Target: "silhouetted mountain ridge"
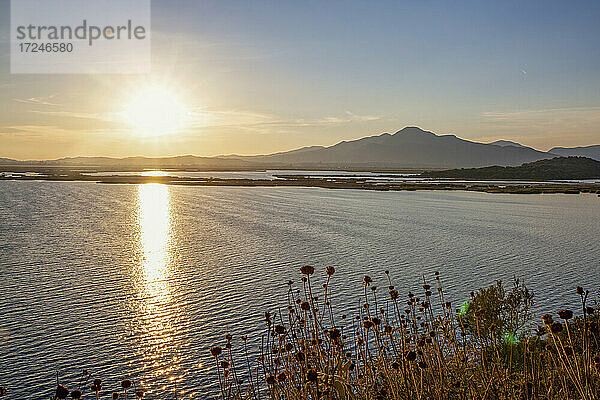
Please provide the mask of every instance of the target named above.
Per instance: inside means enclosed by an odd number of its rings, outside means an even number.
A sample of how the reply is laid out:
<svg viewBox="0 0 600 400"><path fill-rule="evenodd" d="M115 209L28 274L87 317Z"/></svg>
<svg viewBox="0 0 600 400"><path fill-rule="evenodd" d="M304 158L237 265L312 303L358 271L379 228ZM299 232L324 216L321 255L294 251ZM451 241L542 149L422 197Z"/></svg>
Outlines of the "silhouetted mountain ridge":
<svg viewBox="0 0 600 400"><path fill-rule="evenodd" d="M343 141L333 146L305 151L301 153L286 152L261 156L243 157L243 159L268 165L305 166L328 166L347 167L422 168L466 167L492 165L518 165L523 163L551 157L554 155L532 149L509 146L504 147L464 140L452 135L439 135L414 127L407 127L391 135L386 133L350 141Z"/></svg>
<svg viewBox="0 0 600 400"><path fill-rule="evenodd" d="M557 157L524 164L516 167L491 166L479 168L456 169L441 171L429 171L422 174L422 176L437 178L468 179L477 179L492 180L505 179L528 180L576 180L595 179L600 178L600 161L584 157Z"/></svg>
<svg viewBox="0 0 600 400"><path fill-rule="evenodd" d="M505 140L498 140L490 143L489 144L501 146L511 146L525 148L530 148L532 147L525 146L519 143L513 141Z"/></svg>
<svg viewBox="0 0 600 400"><path fill-rule="evenodd" d="M158 158L144 157L113 158L107 157L77 157L40 161L19 161L7 159L0 159L0 164L52 166L85 166L143 168L271 168L292 169L296 168L313 169L438 169L482 167L491 165L506 166L516 166L526 163L556 157L555 151L588 151L583 149L600 150L600 145L573 149L554 148L552 152L544 152L509 141L499 141L492 143L481 143L462 139L454 135L439 135L413 126L404 128L393 134L388 133L340 142L331 146L311 146L293 150L257 156L227 155L212 157L200 157L190 155Z"/></svg>
<svg viewBox="0 0 600 400"><path fill-rule="evenodd" d="M588 157L600 161L600 145L593 145L589 146L575 147L571 148L559 147L552 148L549 152L555 154L563 156L577 156Z"/></svg>

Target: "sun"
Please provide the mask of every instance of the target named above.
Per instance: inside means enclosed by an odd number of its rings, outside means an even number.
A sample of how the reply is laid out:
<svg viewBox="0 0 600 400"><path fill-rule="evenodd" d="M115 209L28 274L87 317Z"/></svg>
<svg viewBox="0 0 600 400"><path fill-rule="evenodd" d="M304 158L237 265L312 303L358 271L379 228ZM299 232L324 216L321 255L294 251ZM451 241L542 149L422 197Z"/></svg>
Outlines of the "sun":
<svg viewBox="0 0 600 400"><path fill-rule="evenodd" d="M185 125L187 117L187 112L186 108L172 91L166 87L158 85L151 85L143 88L137 91L126 101L123 114L125 122L132 128L132 132L140 136L156 136L172 134L181 130Z"/></svg>

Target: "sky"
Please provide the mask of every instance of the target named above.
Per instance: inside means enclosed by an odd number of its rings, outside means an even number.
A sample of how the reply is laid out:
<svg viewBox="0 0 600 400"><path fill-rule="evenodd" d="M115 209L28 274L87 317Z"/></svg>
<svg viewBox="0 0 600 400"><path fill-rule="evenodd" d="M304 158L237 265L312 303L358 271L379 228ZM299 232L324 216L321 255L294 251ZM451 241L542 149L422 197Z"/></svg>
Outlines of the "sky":
<svg viewBox="0 0 600 400"><path fill-rule="evenodd" d="M600 2L596 1L330 1L235 1L224 0L152 1L152 73L135 75L32 75L10 74L9 42L10 26L10 0L0 0L0 157L20 159L47 159L72 156L147 156L245 154L264 154L313 145L331 145L340 141L397 131L408 125L476 141L513 140L545 151L552 147L600 144ZM148 87L159 87L176 101L178 110L185 113L185 121L166 134L143 135L127 116L136 93L144 93ZM164 114L154 112L153 123Z"/></svg>

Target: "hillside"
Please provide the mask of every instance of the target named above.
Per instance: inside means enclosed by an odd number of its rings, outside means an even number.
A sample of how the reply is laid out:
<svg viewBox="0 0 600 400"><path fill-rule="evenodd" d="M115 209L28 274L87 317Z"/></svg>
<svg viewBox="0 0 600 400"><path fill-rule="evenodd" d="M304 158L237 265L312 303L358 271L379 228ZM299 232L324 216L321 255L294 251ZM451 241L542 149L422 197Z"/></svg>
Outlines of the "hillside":
<svg viewBox="0 0 600 400"><path fill-rule="evenodd" d="M140 157L115 158L105 157L78 157L39 161L19 161L7 159L0 159L0 165L22 165L46 167L92 167L117 169L122 168L136 169L151 168L227 169L321 169L386 170L472 168L492 165L505 166L516 166L526 163L556 157L552 152L583 152L591 158L600 159L600 146L590 146L585 148L567 149L556 148L549 152L542 152L515 142L501 140L491 143L482 143L465 140L453 135L439 135L414 127L406 127L394 134L384 133L379 135L341 142L331 146L311 146L289 151L264 155L250 156L232 155L213 157L202 157L190 155L158 158Z"/></svg>
<svg viewBox="0 0 600 400"><path fill-rule="evenodd" d="M438 168L461 167L477 167L489 165L519 165L523 163L553 157L553 155L525 147L507 146L479 143L461 139L453 135L439 135L414 127L407 127L392 135L388 133L349 141L344 141L330 147L309 149L299 152L297 151L241 158L262 165L273 165L291 167L323 167L406 168Z"/></svg>
<svg viewBox="0 0 600 400"><path fill-rule="evenodd" d="M562 147L558 147L552 148L549 152L557 155L564 156L578 156L591 158L600 161L600 145L592 145L590 146L578 147L568 148Z"/></svg>
<svg viewBox="0 0 600 400"><path fill-rule="evenodd" d="M556 157L556 158L527 163L517 167L489 166L491 167L463 169L456 169L441 171L429 171L421 175L423 176L437 178L472 179L493 180L501 179L530 180L574 180L593 179L600 178L600 162L589 158L581 157Z"/></svg>
<svg viewBox="0 0 600 400"><path fill-rule="evenodd" d="M528 147L516 142L507 140L498 140L490 143L489 144L501 146L505 147L506 146L510 146L524 148L530 148Z"/></svg>
<svg viewBox="0 0 600 400"><path fill-rule="evenodd" d="M233 157L228 158L218 157L202 157L187 155L186 156L164 157L150 158L152 157L131 157L123 158L101 157L74 157L51 160L30 160L22 161L7 159L0 159L0 165L26 165L44 167L79 167L118 168L136 168L140 169L147 168L249 168L249 162Z"/></svg>

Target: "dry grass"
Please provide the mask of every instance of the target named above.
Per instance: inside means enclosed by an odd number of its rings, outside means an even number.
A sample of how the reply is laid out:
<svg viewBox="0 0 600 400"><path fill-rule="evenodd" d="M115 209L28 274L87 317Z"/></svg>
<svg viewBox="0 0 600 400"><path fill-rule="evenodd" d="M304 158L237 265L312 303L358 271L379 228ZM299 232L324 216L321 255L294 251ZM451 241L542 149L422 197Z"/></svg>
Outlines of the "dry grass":
<svg viewBox="0 0 600 400"><path fill-rule="evenodd" d="M221 398L225 400L342 399L465 399L577 399L590 400L600 398L600 358L599 309L587 306L589 292L578 286L573 295L580 298L582 313L576 318L571 310L562 310L536 318L531 315L533 295L521 282L515 281L510 291L500 283L471 293L471 299L456 308L447 301L438 272L432 278L432 286L423 279L422 291L402 299L387 271L387 294L379 297L370 276L363 278L363 293L359 299L359 313L352 318L334 312L330 294L336 269L327 266L325 284L317 289L311 281L315 271L311 265L301 267L302 283L300 290L289 283L287 310L275 314L265 313L266 332L262 339L259 357L250 356L247 337L235 338L227 333L224 344L210 349L216 368ZM54 399L83 399L83 388L90 389L86 394L97 399L111 393L112 399L142 398L145 393L127 378L121 382L121 392L102 391L102 382L84 371L77 390L70 391L58 382ZM234 350L245 357L235 359ZM0 396L6 394L6 389L0 387ZM536 325L535 332L526 329Z"/></svg>
<svg viewBox="0 0 600 400"><path fill-rule="evenodd" d="M287 311L265 316L268 333L264 336L258 360L249 356L246 346L247 338L240 338L246 354L245 359L235 360L232 354L233 337L227 334L225 346L210 349L216 364L222 399L521 399L597 399L600 382L598 311L586 305L588 292L578 287L576 293L581 299L582 315L574 319L571 310L560 310L557 316L544 315L537 332L519 334L518 330L527 325L532 295L518 280L510 293L498 285L472 293L471 301L456 309L446 301L439 274L435 274L433 288L424 282L422 293L401 299L387 272L388 294L380 300L369 276L364 277L360 313L352 319L343 315L336 319L328 293L335 271L332 266L327 268L327 282L318 293L311 283L315 268L306 266L301 269L303 283L301 290L294 290L290 281Z"/></svg>

